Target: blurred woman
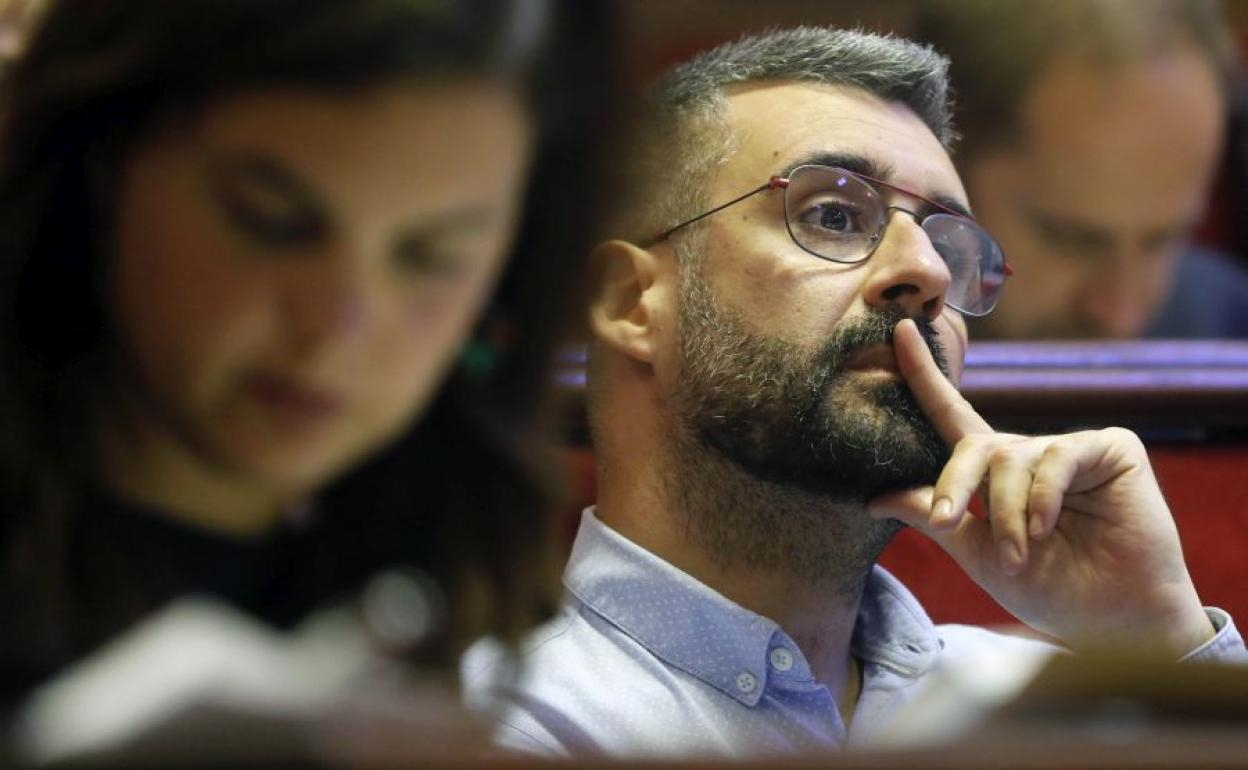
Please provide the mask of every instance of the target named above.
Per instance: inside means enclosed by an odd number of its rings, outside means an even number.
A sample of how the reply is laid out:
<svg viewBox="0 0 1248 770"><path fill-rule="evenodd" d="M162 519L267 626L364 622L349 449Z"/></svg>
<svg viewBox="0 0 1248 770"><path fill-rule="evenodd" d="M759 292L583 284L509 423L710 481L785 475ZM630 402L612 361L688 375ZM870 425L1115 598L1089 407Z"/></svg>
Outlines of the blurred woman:
<svg viewBox="0 0 1248 770"><path fill-rule="evenodd" d="M530 448L551 351L587 228L599 87L592 31L602 27L593 5L527 2L376 0L64 0L54 3L22 58L7 74L0 108L0 415L0 690L9 700L173 598L194 593L221 598L282 629L324 604L351 598L377 571L398 567L432 575L450 608L444 630L419 651L423 659L447 663L463 642L484 631L510 637L541 612L547 481ZM503 270L517 236L519 258Z"/></svg>

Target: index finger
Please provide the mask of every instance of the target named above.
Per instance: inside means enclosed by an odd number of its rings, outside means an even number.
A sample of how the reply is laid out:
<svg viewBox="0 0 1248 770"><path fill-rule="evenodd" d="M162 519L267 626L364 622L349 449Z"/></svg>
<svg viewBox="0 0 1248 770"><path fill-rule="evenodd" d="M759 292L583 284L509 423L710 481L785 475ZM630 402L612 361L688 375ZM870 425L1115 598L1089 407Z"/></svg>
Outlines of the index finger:
<svg viewBox="0 0 1248 770"><path fill-rule="evenodd" d="M894 333L894 352L899 370L923 412L934 425L937 432L948 445L953 446L966 435L974 433L990 433L994 430L974 409L938 367L914 320L904 319L897 324Z"/></svg>

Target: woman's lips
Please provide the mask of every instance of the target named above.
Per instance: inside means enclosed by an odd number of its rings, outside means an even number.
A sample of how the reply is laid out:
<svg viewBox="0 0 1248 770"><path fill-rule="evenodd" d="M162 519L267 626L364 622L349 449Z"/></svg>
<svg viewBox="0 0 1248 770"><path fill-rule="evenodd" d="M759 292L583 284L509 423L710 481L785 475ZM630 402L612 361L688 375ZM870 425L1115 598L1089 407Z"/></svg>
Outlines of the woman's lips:
<svg viewBox="0 0 1248 770"><path fill-rule="evenodd" d="M249 393L257 402L284 422L296 426L320 422L335 416L345 409L345 400L329 392L278 376L266 375L255 375L249 381L247 387Z"/></svg>

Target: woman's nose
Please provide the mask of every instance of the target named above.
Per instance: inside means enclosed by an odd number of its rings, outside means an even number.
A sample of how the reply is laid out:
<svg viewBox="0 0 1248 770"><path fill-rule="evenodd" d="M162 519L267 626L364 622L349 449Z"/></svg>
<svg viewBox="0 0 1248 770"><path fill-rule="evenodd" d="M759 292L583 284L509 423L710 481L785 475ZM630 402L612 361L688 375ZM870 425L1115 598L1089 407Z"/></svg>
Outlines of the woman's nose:
<svg viewBox="0 0 1248 770"><path fill-rule="evenodd" d="M310 257L308 261L292 269L297 271L285 288L286 318L293 344L303 348L314 348L338 341L348 341L359 334L366 326L368 311L369 279L357 260L344 253L324 253Z"/></svg>

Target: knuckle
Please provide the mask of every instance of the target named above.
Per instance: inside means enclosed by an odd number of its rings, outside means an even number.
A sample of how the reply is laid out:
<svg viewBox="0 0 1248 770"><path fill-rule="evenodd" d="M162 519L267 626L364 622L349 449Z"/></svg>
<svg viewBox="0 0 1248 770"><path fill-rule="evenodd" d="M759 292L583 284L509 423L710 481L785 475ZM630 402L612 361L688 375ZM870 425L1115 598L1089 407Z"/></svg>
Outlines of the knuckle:
<svg viewBox="0 0 1248 770"><path fill-rule="evenodd" d="M992 439L991 434L981 434L971 433L963 436L955 445L955 451L961 452L976 453L981 451L988 446Z"/></svg>
<svg viewBox="0 0 1248 770"><path fill-rule="evenodd" d="M1044 449L1042 453L1042 461L1050 462L1067 460L1075 454L1075 449L1068 439L1063 438L1048 444Z"/></svg>
<svg viewBox="0 0 1248 770"><path fill-rule="evenodd" d="M1121 444L1132 449L1144 449L1143 442L1136 433L1128 429L1121 427L1110 427L1100 431L1101 435L1110 442Z"/></svg>
<svg viewBox="0 0 1248 770"><path fill-rule="evenodd" d="M1046 502L1062 496L1065 492L1055 484L1042 480L1037 480L1032 486L1030 496L1033 501L1040 502Z"/></svg>
<svg viewBox="0 0 1248 770"><path fill-rule="evenodd" d="M1013 444L996 445L989 451L988 458L991 465L998 466L1012 464L1017 461L1017 446Z"/></svg>

